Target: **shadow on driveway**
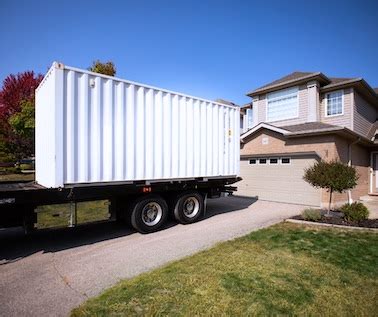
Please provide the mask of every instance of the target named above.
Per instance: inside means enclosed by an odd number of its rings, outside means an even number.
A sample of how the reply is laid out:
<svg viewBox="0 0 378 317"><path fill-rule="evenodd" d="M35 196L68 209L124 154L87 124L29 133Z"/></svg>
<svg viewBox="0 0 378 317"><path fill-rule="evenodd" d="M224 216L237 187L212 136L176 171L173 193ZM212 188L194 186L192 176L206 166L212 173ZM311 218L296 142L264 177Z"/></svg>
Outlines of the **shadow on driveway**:
<svg viewBox="0 0 378 317"><path fill-rule="evenodd" d="M5 265L6 263L13 262L39 252L55 252L85 245L94 244L99 242L127 236L137 232L125 224L114 222L104 222L83 225L73 228L47 229L34 232L28 235L24 235L22 228L13 228L0 230L0 265ZM217 215L244 209L255 203L258 199L254 198L235 196L229 196L216 199L208 199L207 211L202 221ZM176 225L174 221L169 221L161 230L167 229Z"/></svg>

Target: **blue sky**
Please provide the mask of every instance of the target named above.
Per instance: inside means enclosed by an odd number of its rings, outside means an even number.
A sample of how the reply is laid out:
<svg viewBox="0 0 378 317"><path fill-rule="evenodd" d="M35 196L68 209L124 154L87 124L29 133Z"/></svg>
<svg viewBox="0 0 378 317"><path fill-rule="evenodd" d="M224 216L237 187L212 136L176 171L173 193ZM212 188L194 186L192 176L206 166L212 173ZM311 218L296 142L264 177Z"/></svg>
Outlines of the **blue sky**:
<svg viewBox="0 0 378 317"><path fill-rule="evenodd" d="M8 74L28 70L44 73L55 59L68 65L83 68L88 67L94 59L114 61L117 67L117 77L137 81L210 99L221 98L231 100L239 104L248 102L247 92L293 71L321 71L332 77L364 77L372 87L378 87L378 1L220 1L95 1L32 1L0 0L0 34L1 38L0 61L0 81Z"/></svg>

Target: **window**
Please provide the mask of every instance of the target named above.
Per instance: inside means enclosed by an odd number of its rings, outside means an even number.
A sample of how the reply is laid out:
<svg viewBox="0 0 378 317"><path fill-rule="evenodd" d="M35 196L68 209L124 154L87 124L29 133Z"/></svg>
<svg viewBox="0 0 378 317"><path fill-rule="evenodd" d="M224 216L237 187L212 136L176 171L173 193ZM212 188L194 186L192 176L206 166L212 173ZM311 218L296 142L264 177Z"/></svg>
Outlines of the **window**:
<svg viewBox="0 0 378 317"><path fill-rule="evenodd" d="M298 87L293 87L295 88L291 88L274 92L267 94L267 105L266 116L267 122L271 122L276 121L289 119L298 117Z"/></svg>
<svg viewBox="0 0 378 317"><path fill-rule="evenodd" d="M281 164L285 164L283 165L287 164L290 164L291 161L290 158L281 158Z"/></svg>
<svg viewBox="0 0 378 317"><path fill-rule="evenodd" d="M267 163L267 159L265 158L260 158L259 160L259 164L266 164Z"/></svg>
<svg viewBox="0 0 378 317"><path fill-rule="evenodd" d="M253 113L252 109L248 109L246 110L247 122L247 129L248 129L252 128L253 124Z"/></svg>
<svg viewBox="0 0 378 317"><path fill-rule="evenodd" d="M326 96L326 116L342 115L343 113L343 92L341 91L337 91L335 92L327 93Z"/></svg>
<svg viewBox="0 0 378 317"><path fill-rule="evenodd" d="M270 158L269 160L269 164L278 164L278 158Z"/></svg>
<svg viewBox="0 0 378 317"><path fill-rule="evenodd" d="M249 164L253 165L257 164L257 159L250 159L249 162Z"/></svg>

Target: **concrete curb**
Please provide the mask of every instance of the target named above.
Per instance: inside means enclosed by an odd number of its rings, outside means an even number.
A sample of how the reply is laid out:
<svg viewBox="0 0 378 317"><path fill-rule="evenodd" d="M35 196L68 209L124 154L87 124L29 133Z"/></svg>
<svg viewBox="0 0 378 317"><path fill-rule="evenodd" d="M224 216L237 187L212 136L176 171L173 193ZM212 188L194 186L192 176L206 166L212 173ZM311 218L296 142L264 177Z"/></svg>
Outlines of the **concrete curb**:
<svg viewBox="0 0 378 317"><path fill-rule="evenodd" d="M353 226L338 225L325 223L321 223L308 221L293 219L285 219L285 222L300 224L311 225L317 226L332 227L345 229L360 230L366 230L376 232L378 232L378 228L357 227Z"/></svg>

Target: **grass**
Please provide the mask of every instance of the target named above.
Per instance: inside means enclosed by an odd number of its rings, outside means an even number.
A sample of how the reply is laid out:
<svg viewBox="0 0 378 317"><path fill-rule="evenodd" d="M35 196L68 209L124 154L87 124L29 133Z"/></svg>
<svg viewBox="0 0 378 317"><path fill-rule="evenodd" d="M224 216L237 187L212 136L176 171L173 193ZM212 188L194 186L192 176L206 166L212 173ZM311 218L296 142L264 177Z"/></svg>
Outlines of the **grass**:
<svg viewBox="0 0 378 317"><path fill-rule="evenodd" d="M203 316L274 315L346 315L351 316L378 315L378 234L373 232L305 227L293 224L284 223L252 233L242 238L220 244L215 247L132 279L123 281L72 311L72 316L127 316L131 315L164 316L188 316L199 315Z"/></svg>
<svg viewBox="0 0 378 317"><path fill-rule="evenodd" d="M35 174L33 173L16 173L12 174L0 174L0 182L15 181L34 181L35 177Z"/></svg>
<svg viewBox="0 0 378 317"><path fill-rule="evenodd" d="M71 204L60 204L58 205L53 205L39 206L36 211L37 213L37 228L39 229L57 227L64 227L68 225L70 221L70 216ZM82 202L77 203L77 223L80 224L95 221L105 220L109 218L108 204L108 200L102 200L98 201Z"/></svg>

